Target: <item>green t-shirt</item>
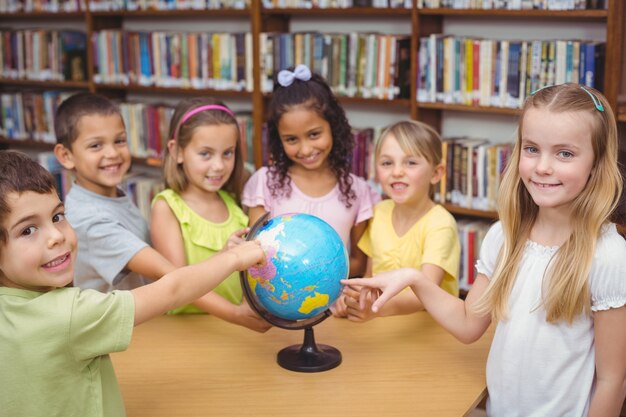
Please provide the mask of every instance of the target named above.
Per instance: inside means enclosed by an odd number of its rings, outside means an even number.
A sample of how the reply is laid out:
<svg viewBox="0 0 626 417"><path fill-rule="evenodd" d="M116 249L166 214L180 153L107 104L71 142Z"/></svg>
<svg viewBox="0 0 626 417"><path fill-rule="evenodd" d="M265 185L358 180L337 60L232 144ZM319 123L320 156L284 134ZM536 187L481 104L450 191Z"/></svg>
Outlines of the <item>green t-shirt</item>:
<svg viewBox="0 0 626 417"><path fill-rule="evenodd" d="M117 291L106 293L76 288L62 288L43 293L0 286L0 406L0 416L15 417L21 416L36 417L116 417L125 415L123 400L108 353L126 350L130 342L134 323L134 299L129 291Z"/></svg>
<svg viewBox="0 0 626 417"><path fill-rule="evenodd" d="M244 228L248 225L248 218L230 195L223 191L218 191L228 210L229 215L226 221L219 223L210 222L192 210L178 193L170 189L166 189L155 196L152 204L162 198L168 205L176 217L180 225L187 264L195 264L203 261L211 257L221 250L226 244L230 235L237 230ZM238 272L234 272L212 291L234 304L241 304L243 295ZM202 313L203 311L192 305L188 305L170 311L169 314L192 313Z"/></svg>

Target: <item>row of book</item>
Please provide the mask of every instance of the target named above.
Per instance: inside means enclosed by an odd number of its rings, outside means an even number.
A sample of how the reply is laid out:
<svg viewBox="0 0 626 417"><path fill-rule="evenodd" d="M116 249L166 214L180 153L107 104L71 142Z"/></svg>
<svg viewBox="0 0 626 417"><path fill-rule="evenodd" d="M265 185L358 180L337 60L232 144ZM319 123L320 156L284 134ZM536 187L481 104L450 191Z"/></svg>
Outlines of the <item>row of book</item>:
<svg viewBox="0 0 626 417"><path fill-rule="evenodd" d="M231 9L244 9L249 8L251 0L89 0L89 6L90 10L95 12L106 11L135 11L154 10L158 11L181 10L208 10Z"/></svg>
<svg viewBox="0 0 626 417"><path fill-rule="evenodd" d="M24 79L42 81L87 81L86 33L78 31L66 31L35 29L25 29L23 30L0 30L0 77L11 79Z"/></svg>
<svg viewBox="0 0 626 417"><path fill-rule="evenodd" d="M607 7L607 0L417 0L417 8L488 9L529 10L527 9L559 10L603 9ZM89 9L94 12L105 11L176 10L208 10L231 9L246 9L250 7L250 0L89 0ZM318 8L343 8L364 7L387 8L412 8L412 0L262 0L263 7L268 9L279 8L299 8L303 9ZM86 10L85 0L0 0L0 13L33 12L74 12Z"/></svg>
<svg viewBox="0 0 626 417"><path fill-rule="evenodd" d="M27 92L4 93L0 94L0 134L3 138L14 140L30 140L53 144L56 140L54 130L54 115L60 103L72 93L55 91ZM139 158L162 158L168 138L169 125L174 110L171 106L122 102L118 104L125 123L130 151L133 156ZM248 166L253 166L253 130L251 113L246 112L236 114L240 130L241 147L244 159Z"/></svg>
<svg viewBox="0 0 626 417"><path fill-rule="evenodd" d="M546 10L574 10L597 9L603 9L607 7L607 0L417 0L417 8L443 8L466 9L497 9L520 10L529 10L533 9Z"/></svg>
<svg viewBox="0 0 626 417"><path fill-rule="evenodd" d="M24 140L31 140L49 143L55 143L54 120L54 115L61 102L71 95L71 93L55 91L45 91L43 92L4 93L0 94L0 135L7 139Z"/></svg>
<svg viewBox="0 0 626 417"><path fill-rule="evenodd" d="M94 33L92 39L95 65L94 78L95 83L170 87L199 89L208 88L218 90L253 91L252 65L252 37L250 33L166 32L161 31L149 32L135 32L115 30L104 30Z"/></svg>
<svg viewBox="0 0 626 417"><path fill-rule="evenodd" d="M459 270L459 288L464 291L469 291L476 278L477 273L475 268L476 262L480 256L480 247L485 236L492 223L484 220L471 220L463 219L457 221L458 235L461 248L461 252Z"/></svg>
<svg viewBox="0 0 626 417"><path fill-rule="evenodd" d="M37 12L47 12L51 13L66 12L76 12L81 10L85 10L85 0L0 0L0 13Z"/></svg>
<svg viewBox="0 0 626 417"><path fill-rule="evenodd" d="M132 172L127 174L121 186L122 190L128 195L129 195L145 219L149 222L151 214L151 204L154 197L165 188L163 179L161 175L156 175L146 172L136 173Z"/></svg>
<svg viewBox="0 0 626 417"><path fill-rule="evenodd" d="M64 201L75 178L75 176L72 171L65 170L59 162L55 155L52 151L48 151L44 152L39 152L36 156L36 160L53 175L55 181L58 194L61 201Z"/></svg>
<svg viewBox="0 0 626 417"><path fill-rule="evenodd" d="M472 105L518 108L529 94L547 85L576 82L603 90L605 42L570 40L496 40L433 34L419 40L417 91L418 102L439 102ZM95 83L202 89L253 91L252 37L250 33L138 32L105 30L93 33ZM325 78L335 93L341 96L385 99L410 98L410 40L409 36L372 33L357 33L335 34L315 32L262 33L260 41L261 71L261 87L263 92L272 92L275 72L304 62ZM83 32L35 30L0 31L0 77L10 79L86 81L86 36Z"/></svg>
<svg viewBox="0 0 626 417"><path fill-rule="evenodd" d="M360 33L354 32L339 34L312 32L299 32L297 33L262 33L260 41L261 71L261 87L264 92L272 91L274 73L280 70L300 64L305 64L324 77L336 94L341 96L385 99L410 98L410 37L402 35L388 35L377 33Z"/></svg>
<svg viewBox="0 0 626 417"><path fill-rule="evenodd" d="M412 0L262 0L263 7L268 9L279 8L297 8L302 9L321 8L325 9L363 7L386 8L412 8Z"/></svg>
<svg viewBox="0 0 626 417"><path fill-rule="evenodd" d="M456 205L461 207L480 210L496 210L497 192L500 186L503 174L514 146L509 143L491 143L486 139L462 137L459 138L445 138L442 143L442 155L445 166L445 173L435 190L434 200L439 203Z"/></svg>
<svg viewBox="0 0 626 417"><path fill-rule="evenodd" d="M518 108L523 104L525 98L535 91L548 85L560 84L566 82L575 82L602 90L604 69L605 43L592 41L566 40L537 40L531 41L509 40L495 40L459 37L439 34L435 34L420 38L420 45L418 61L417 97L419 102L439 102L472 105Z"/></svg>

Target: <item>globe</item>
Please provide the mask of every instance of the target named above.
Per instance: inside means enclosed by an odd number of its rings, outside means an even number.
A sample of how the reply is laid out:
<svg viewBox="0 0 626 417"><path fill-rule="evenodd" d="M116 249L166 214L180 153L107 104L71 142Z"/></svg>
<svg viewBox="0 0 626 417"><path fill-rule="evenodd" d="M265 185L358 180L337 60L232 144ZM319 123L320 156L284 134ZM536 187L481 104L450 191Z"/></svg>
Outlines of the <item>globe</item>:
<svg viewBox="0 0 626 417"><path fill-rule="evenodd" d="M259 241L266 254L266 263L261 266L256 266L241 274L241 281L244 293L250 305L262 317L275 326L291 330L305 329L304 343L283 349L278 355L278 363L287 369L305 372L315 372L333 368L341 362L341 355L335 348L325 345L316 345L312 328L331 315L329 308L342 292L340 280L348 277L349 261L347 250L341 238L331 226L320 218L305 213L279 215L272 218L267 215L258 220L252 228L246 239Z"/></svg>

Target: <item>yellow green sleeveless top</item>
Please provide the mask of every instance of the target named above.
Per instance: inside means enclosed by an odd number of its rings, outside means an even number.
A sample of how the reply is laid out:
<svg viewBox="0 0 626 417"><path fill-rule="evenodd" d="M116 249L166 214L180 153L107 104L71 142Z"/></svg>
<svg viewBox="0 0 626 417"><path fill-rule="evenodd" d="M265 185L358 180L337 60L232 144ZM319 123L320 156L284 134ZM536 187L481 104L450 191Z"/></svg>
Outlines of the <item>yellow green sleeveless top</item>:
<svg viewBox="0 0 626 417"><path fill-rule="evenodd" d="M194 264L206 260L221 250L227 242L230 235L235 231L248 226L248 218L230 195L224 191L217 192L226 205L229 215L227 220L222 223L213 223L202 217L192 210L178 193L170 189L166 189L155 196L152 205L159 199L163 199L171 209L180 224L187 264ZM242 300L242 290L239 279L239 272L234 272L218 286L213 291L234 304L240 304ZM188 305L170 311L168 314L197 313L203 313L202 310L192 305Z"/></svg>

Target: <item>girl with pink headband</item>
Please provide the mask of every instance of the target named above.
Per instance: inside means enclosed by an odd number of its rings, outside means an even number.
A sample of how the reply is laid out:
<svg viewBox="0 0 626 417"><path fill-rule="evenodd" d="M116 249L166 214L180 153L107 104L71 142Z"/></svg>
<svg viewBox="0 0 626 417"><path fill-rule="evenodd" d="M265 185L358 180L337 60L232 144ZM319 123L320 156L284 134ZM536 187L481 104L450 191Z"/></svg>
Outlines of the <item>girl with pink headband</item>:
<svg viewBox="0 0 626 417"><path fill-rule="evenodd" d="M243 160L240 145L240 133L238 123L233 112L223 103L207 97L196 97L182 100L176 108L170 124L169 136L164 159L164 175L166 190L156 195L153 201L151 225L151 237L155 248L177 267L200 262L214 255L226 247L231 247L241 242L243 233L247 232L248 218L237 203L243 180ZM190 305L171 311L170 314L189 313L210 313L227 321L261 332L268 330L270 325L253 312L243 299L238 274L234 273L212 291Z"/></svg>

